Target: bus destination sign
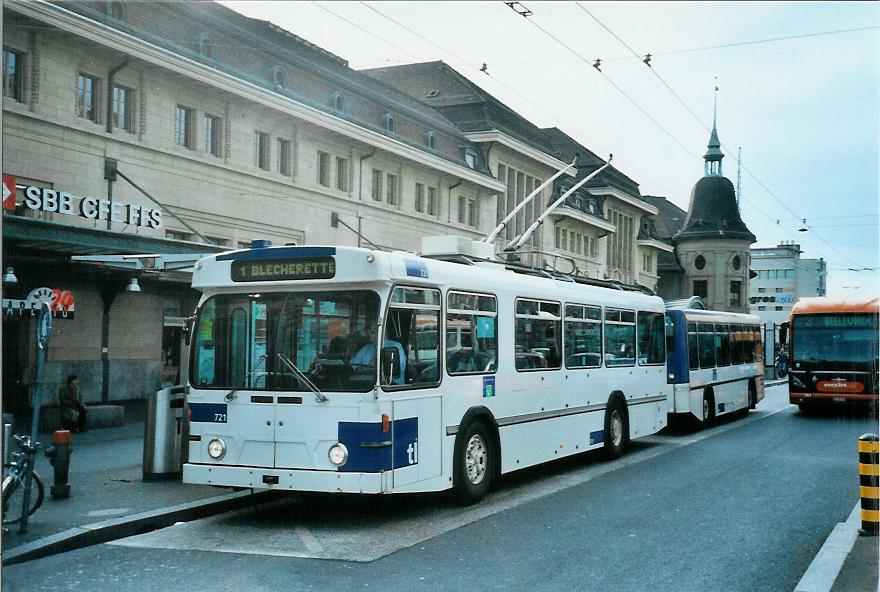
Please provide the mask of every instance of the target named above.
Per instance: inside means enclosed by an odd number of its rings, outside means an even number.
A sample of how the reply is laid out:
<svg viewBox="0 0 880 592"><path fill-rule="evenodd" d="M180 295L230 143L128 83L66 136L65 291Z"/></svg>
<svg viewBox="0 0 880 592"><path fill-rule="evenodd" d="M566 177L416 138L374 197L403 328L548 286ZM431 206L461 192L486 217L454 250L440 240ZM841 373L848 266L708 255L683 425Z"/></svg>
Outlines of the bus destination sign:
<svg viewBox="0 0 880 592"><path fill-rule="evenodd" d="M246 260L232 262L231 271L231 280L239 282L326 279L332 279L335 275L335 262L333 257L312 257L306 258L250 261Z"/></svg>

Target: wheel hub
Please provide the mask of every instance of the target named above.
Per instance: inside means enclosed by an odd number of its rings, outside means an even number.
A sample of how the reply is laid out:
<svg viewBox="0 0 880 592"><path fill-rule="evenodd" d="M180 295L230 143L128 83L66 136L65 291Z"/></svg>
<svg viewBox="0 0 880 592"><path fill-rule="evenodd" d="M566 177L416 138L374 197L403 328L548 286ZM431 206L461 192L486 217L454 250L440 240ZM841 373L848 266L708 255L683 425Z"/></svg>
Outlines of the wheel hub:
<svg viewBox="0 0 880 592"><path fill-rule="evenodd" d="M618 410L614 410L611 415L610 424L611 437L613 445L617 446L621 444L623 432L623 424L620 412Z"/></svg>
<svg viewBox="0 0 880 592"><path fill-rule="evenodd" d="M479 484L485 477L487 470L487 451L485 443L482 437L478 434L474 434L470 439L467 444L465 455L465 466L468 479L474 485Z"/></svg>

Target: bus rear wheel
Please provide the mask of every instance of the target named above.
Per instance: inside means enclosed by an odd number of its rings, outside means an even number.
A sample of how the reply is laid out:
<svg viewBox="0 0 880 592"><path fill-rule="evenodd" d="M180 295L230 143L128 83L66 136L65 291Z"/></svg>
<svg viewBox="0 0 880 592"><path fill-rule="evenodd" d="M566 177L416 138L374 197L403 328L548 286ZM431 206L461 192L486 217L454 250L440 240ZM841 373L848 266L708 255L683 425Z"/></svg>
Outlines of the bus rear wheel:
<svg viewBox="0 0 880 592"><path fill-rule="evenodd" d="M627 425L625 411L619 400L615 400L610 403L606 409L604 427L604 450L605 454L608 459L614 459L619 458L623 453L625 448L627 433L626 435Z"/></svg>
<svg viewBox="0 0 880 592"><path fill-rule="evenodd" d="M481 500L489 490L494 476L494 469L495 463L494 452L488 430L484 424L478 421L470 424L457 444L454 457L453 483L455 496L458 502L463 505L471 505Z"/></svg>
<svg viewBox="0 0 880 592"><path fill-rule="evenodd" d="M702 408L702 415L701 422L703 426L709 423L713 420L715 415L713 394L709 391L705 391L703 395Z"/></svg>

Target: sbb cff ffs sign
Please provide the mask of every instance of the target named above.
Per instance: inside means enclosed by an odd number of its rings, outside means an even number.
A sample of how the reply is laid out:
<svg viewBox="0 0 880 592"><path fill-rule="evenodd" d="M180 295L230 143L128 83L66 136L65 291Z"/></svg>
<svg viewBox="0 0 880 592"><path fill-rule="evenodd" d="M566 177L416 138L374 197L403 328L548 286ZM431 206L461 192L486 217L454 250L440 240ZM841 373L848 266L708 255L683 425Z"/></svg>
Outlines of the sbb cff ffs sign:
<svg viewBox="0 0 880 592"><path fill-rule="evenodd" d="M335 260L331 257L314 257L306 258L252 261L233 261L231 268L231 277L233 281L242 282L292 280L330 279L335 276Z"/></svg>

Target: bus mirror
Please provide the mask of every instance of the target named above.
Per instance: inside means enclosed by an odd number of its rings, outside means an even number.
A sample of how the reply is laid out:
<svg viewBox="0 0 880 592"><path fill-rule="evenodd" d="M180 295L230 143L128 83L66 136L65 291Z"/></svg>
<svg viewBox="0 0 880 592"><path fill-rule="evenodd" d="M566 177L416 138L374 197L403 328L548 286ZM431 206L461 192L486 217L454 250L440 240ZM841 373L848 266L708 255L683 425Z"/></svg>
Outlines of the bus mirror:
<svg viewBox="0 0 880 592"><path fill-rule="evenodd" d="M195 319L195 315L192 315L184 320L183 330L185 341L185 345L190 346L191 337Z"/></svg>
<svg viewBox="0 0 880 592"><path fill-rule="evenodd" d="M380 365L381 369L381 378L382 384L390 384L400 376L400 353L398 349L393 347L383 347L381 351Z"/></svg>

